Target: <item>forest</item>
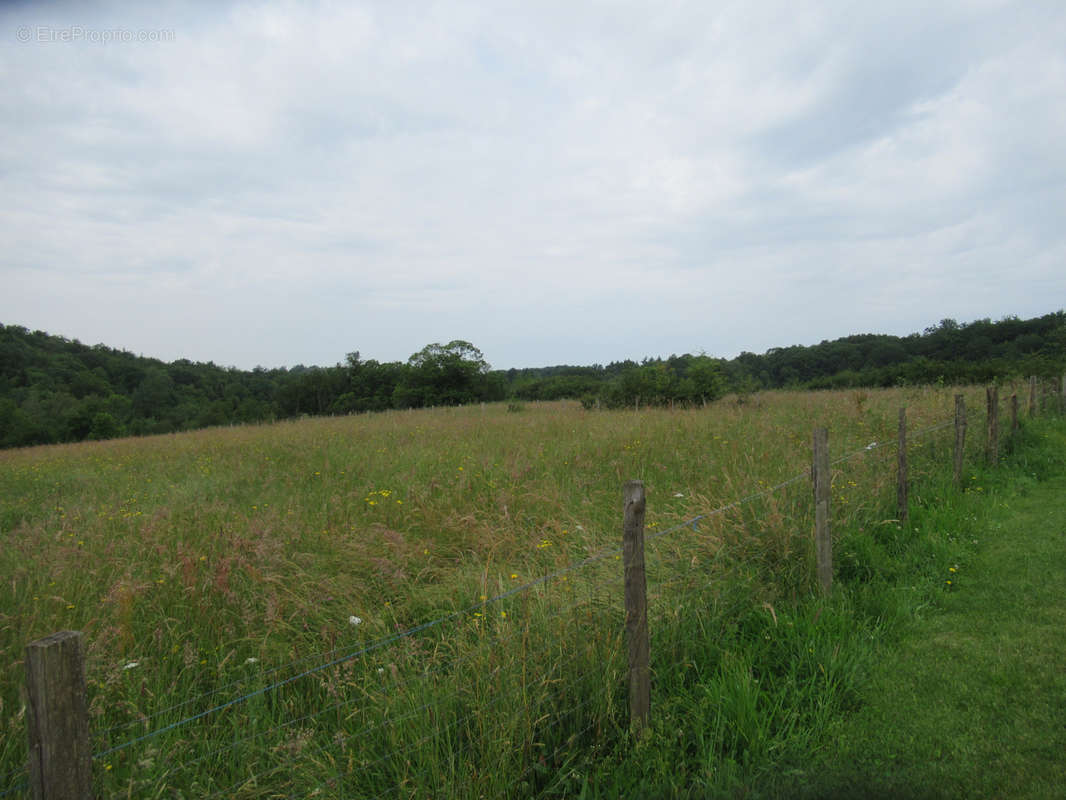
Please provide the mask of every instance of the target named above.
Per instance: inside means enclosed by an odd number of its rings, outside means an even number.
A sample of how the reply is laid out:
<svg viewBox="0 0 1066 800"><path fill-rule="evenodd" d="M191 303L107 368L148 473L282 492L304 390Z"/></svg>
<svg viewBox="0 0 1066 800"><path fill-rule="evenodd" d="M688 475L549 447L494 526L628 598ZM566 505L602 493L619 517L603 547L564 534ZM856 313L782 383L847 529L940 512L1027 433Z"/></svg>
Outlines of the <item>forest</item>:
<svg viewBox="0 0 1066 800"><path fill-rule="evenodd" d="M492 370L477 346L462 340L428 345L404 362L380 362L353 351L338 365L243 370L182 359L168 363L99 344L92 345L16 325L0 325L0 448L173 432L220 425L261 422L310 415L340 414L509 400L520 409L520 401L580 399L587 409L632 405L698 405L735 392L740 399L760 390L787 387L816 389L945 383L960 384L1002 381L1029 375L1060 376L1066 366L1066 312L1060 311L1026 320L1015 317L959 323L949 318L907 337L878 334L854 335L809 346L795 345L723 359L701 353L628 360L601 365Z"/></svg>

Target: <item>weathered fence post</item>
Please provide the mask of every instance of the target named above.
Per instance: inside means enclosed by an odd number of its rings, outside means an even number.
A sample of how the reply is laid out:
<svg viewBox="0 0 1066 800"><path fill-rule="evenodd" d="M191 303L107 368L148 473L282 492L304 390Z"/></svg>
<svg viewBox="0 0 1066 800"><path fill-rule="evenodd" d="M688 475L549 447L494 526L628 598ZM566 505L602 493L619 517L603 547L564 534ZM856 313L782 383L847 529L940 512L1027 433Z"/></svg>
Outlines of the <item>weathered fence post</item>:
<svg viewBox="0 0 1066 800"><path fill-rule="evenodd" d="M1060 413L1066 414L1066 372L1064 372L1060 381Z"/></svg>
<svg viewBox="0 0 1066 800"><path fill-rule="evenodd" d="M1011 435L1013 436L1017 431L1019 427L1018 417L1019 401L1016 393L1011 395L1010 403L1011 417Z"/></svg>
<svg viewBox="0 0 1066 800"><path fill-rule="evenodd" d="M26 707L29 755L29 773L31 792L35 800L91 800L91 748L84 668L85 659L82 633L74 631L62 631L30 643L26 648Z"/></svg>
<svg viewBox="0 0 1066 800"><path fill-rule="evenodd" d="M966 429L967 423L964 396L958 393L955 397L955 435L954 458L954 481L957 488L961 486L962 470L964 456Z"/></svg>
<svg viewBox="0 0 1066 800"><path fill-rule="evenodd" d="M1035 375L1029 377L1029 395L1028 414L1030 418L1035 417L1037 413L1037 379Z"/></svg>
<svg viewBox="0 0 1066 800"><path fill-rule="evenodd" d="M906 419L906 408L902 406L899 410L898 449L898 464L897 497L898 517L901 523L907 522L909 512L908 503L907 454Z"/></svg>
<svg viewBox="0 0 1066 800"><path fill-rule="evenodd" d="M993 385L986 387L987 405L987 445L989 462L994 466L998 461L998 387Z"/></svg>
<svg viewBox="0 0 1066 800"><path fill-rule="evenodd" d="M815 505L815 541L817 576L822 591L827 594L832 590L832 548L829 521L831 478L829 465L828 442L828 428L815 428L813 436L813 450L812 477Z"/></svg>
<svg viewBox="0 0 1066 800"><path fill-rule="evenodd" d="M647 723L650 710L650 647L647 609L644 547L645 489L641 481L628 481L624 486L623 552L626 638L628 647L630 722L631 729L638 740Z"/></svg>

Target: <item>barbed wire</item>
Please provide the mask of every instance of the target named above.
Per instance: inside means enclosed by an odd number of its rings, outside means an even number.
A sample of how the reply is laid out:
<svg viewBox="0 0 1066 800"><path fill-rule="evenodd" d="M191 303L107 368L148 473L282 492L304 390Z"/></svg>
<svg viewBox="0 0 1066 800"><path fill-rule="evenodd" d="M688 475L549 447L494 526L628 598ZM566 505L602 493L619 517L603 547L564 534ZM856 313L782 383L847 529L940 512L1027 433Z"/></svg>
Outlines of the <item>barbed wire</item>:
<svg viewBox="0 0 1066 800"><path fill-rule="evenodd" d="M135 726L147 724L151 720L177 709L232 688L325 655L329 660L289 678L278 681L205 711L188 717L93 755L94 759L105 756L221 710L230 706L264 694L299 679L373 651L451 620L461 617L596 562L622 552L621 548L608 548L580 561L459 610L441 616L433 620L413 626L403 631L374 640L341 656L335 656L342 648L336 648L326 653L304 657L246 678L241 678L153 713L143 718L119 724L103 731L98 736L102 738L113 732Z"/></svg>
<svg viewBox="0 0 1066 800"><path fill-rule="evenodd" d="M326 668L346 658L354 658L361 654L358 649L338 658L336 655L342 648L335 648L329 651L308 655L244 678L240 678L155 712L142 718L118 724L99 733L98 737L104 737L116 731L145 724L158 717L208 697L214 696L226 690L309 661L315 661L325 657L330 660L319 666ZM738 506L767 495L809 476L808 470L773 487L744 497L663 531L657 532L645 538L654 539L696 524L701 520L724 512ZM832 461L832 466L869 451L886 446L896 446L895 442L875 442ZM916 436L951 425L951 420L912 434ZM543 581L539 580L517 587L516 591L522 591ZM394 642L396 634L378 640L385 643ZM196 714L174 724L179 725L198 718ZM446 621L452 615L446 615L428 624ZM297 679L313 673L313 669L292 678ZM619 548L606 553L602 557L622 552ZM278 681L273 686L284 685L286 681ZM368 647L374 649L377 642L371 642ZM494 602L497 597L483 602L487 604ZM99 755L115 752L113 748ZM246 697L256 696L256 692L251 692ZM269 691L273 688L268 686L262 691ZM415 626L411 631L417 630L419 626ZM142 737L130 741L140 741ZM464 612L453 612L458 615Z"/></svg>
<svg viewBox="0 0 1066 800"><path fill-rule="evenodd" d="M188 724L253 698L266 694L284 686L333 666L349 661L416 634L470 614L543 584L569 574L621 551L619 547L610 547L584 559L461 609L377 640L339 657L290 677L253 691L123 743L94 754L92 759L99 759Z"/></svg>
<svg viewBox="0 0 1066 800"><path fill-rule="evenodd" d="M441 737L465 723L478 717L486 710L495 707L511 696L528 688L522 684L517 684L509 689L498 693L486 704L479 705L477 709L459 716L442 726L438 725L431 731L401 748L369 761L363 761L359 763L360 770L367 771L390 760L400 758L430 741ZM253 775L244 776L207 796L211 798L226 796L238 788L279 768L279 766L274 766ZM403 722L417 717L422 713L436 706L438 702L424 704L402 716L374 726L380 728L397 726ZM578 705L568 707L567 713L588 706L601 695L607 691L607 686L602 686ZM335 742L331 745L313 743L316 752L325 754L340 746L342 742ZM374 728L370 727L345 736L344 743L363 735ZM484 738L485 734L470 737L465 746L469 747ZM383 797L397 788L393 788L373 797Z"/></svg>
<svg viewBox="0 0 1066 800"><path fill-rule="evenodd" d="M228 708L274 691L291 683L329 668L365 655L414 635L475 612L614 555L620 554L623 548L607 547L584 559L461 609L376 640L294 675L260 688L94 754L93 759L103 758ZM698 523L773 493L809 477L810 473L806 470L773 486L750 494L666 529L647 536L646 540L655 540L687 528L698 529ZM143 720L137 720L111 728L108 732L144 723L161 715L250 680L246 677L162 710ZM835 465L887 444L876 441L862 448L830 462ZM917 437L953 424L949 421L928 427L911 435ZM272 669L267 674L272 674L311 659L306 657ZM336 648L328 654L333 657L340 649Z"/></svg>
<svg viewBox="0 0 1066 800"><path fill-rule="evenodd" d="M311 720L325 713L346 707L357 701L358 697L340 701L326 707L245 737L196 758L182 763L181 767L189 767L218 756L239 746L299 723ZM384 694L417 680L425 680L474 659L483 653L471 651L468 656L460 656L423 673L409 676L401 680L395 679L387 686L375 687L373 693ZM493 638L496 646L506 642L523 632L528 631L529 625L528 620L526 625L517 624L509 627L506 635ZM547 622L560 617L585 604L583 599L542 617L538 621ZM437 703L457 697L461 690L457 690L438 699ZM365 733L372 731L375 726L371 726L360 732Z"/></svg>
<svg viewBox="0 0 1066 800"><path fill-rule="evenodd" d="M332 658L343 648L334 648L329 651L320 652L298 658L285 664L257 671L254 675L239 678L205 692L199 694L137 719L115 725L96 734L101 738L106 737L115 732L121 730L139 725L144 725L159 717L208 697L214 696L234 687L283 671L297 665L311 661L320 661L323 657Z"/></svg>
<svg viewBox="0 0 1066 800"><path fill-rule="evenodd" d="M118 724L96 734L97 738L102 738L116 731L135 726L147 724L151 720L197 701L223 692L227 689L247 683L284 670L296 665L310 661L317 661L323 657L334 659L344 648L335 648L331 650L314 654L296 659L286 664L259 671L254 675L240 678L206 692L197 695L138 719ZM392 641L397 634L391 634L369 643L371 647L379 641ZM459 616L467 612L454 612L454 615ZM529 582L529 587L537 582ZM526 586L521 586L517 589L522 590ZM446 615L440 619L445 619L450 615ZM332 660L326 664L333 664Z"/></svg>
<svg viewBox="0 0 1066 800"><path fill-rule="evenodd" d="M241 696L174 723L93 755L94 759L114 753L237 704L278 689L292 682L353 659L496 603L621 552L621 548L608 547L582 560L464 608L369 643L335 658L341 647L328 652L329 660L303 672ZM751 494L646 537L652 541L690 527L696 531L699 522L773 493L809 477L809 471L805 471L771 487ZM153 713L149 717L112 727L106 733L140 724L253 679L251 675ZM875 442L830 462L835 465L856 457L872 450L898 447L898 442ZM908 434L908 442L954 425L953 419ZM275 732L287 726L319 715L339 706L335 705L264 731L252 738ZM320 654L297 659L254 676L260 678L317 658ZM441 670L463 663L468 658L460 657L436 669ZM1 792L1 798L26 787L24 783ZM231 746L206 755L190 763L195 763L229 750ZM457 696L457 692L439 699L428 706L438 705ZM15 769L3 778L9 778L24 771ZM558 614L575 609L580 605L576 603ZM408 682L424 675L404 679L398 686Z"/></svg>
<svg viewBox="0 0 1066 800"><path fill-rule="evenodd" d="M771 494L798 482L810 479L810 468L775 485L743 497L685 521L665 530L644 536L647 542L686 528L692 528L702 521ZM890 445L898 448L898 442L874 442L829 462L833 466L870 451ZM954 424L952 420L933 425L909 435L908 439L941 429Z"/></svg>
<svg viewBox="0 0 1066 800"><path fill-rule="evenodd" d="M830 466L834 466L869 452L880 449L898 449L898 440L891 440L883 442L874 441L865 446L830 461ZM918 431L907 433L907 443L910 444L911 440L950 426L955 424L953 419L932 425Z"/></svg>
<svg viewBox="0 0 1066 800"><path fill-rule="evenodd" d="M371 651L380 646L392 643L449 620L528 590L550 580L621 552L620 548L607 548L587 558L499 594L492 598L472 605L461 611L451 613L396 634L385 637L341 658L335 659L284 681L280 681L270 686L236 699L229 703L220 705L216 710L285 685L297 679ZM648 539L656 539L690 527L696 529L700 521L766 496L809 477L809 472L805 471L773 486L750 494L703 514L697 516L664 530L650 535ZM423 712L456 698L461 691L457 691L436 699L432 702L427 703L397 719L378 723L366 727L352 736L358 736L394 724L398 724ZM346 701L287 722L240 741L236 744L244 743L250 739L270 734L290 725L304 721L341 706L347 705L355 701ZM472 718L473 713L460 718L443 729L421 739L405 748L402 752L406 752L430 739L439 737L463 722ZM869 445L837 459L832 463L836 464L872 450L892 445L899 446L894 442L885 443L875 442ZM456 658L428 673L404 679L398 686L420 677L424 678L428 674L448 668L452 668L469 660L473 656ZM908 440L918 438L926 434L947 428L954 424L953 419L949 421L932 425L910 434ZM195 763L217 755L233 747L231 746L206 755L188 764ZM580 607L582 603L574 603L551 616L557 616ZM503 693L486 706L482 706L481 710L497 705L508 693ZM593 721L580 731L570 735L571 740L591 728L597 721ZM309 656L270 671L275 672L288 666L308 660ZM251 776L242 779L230 787L245 783L258 776ZM390 754L370 763L380 763L394 756ZM186 704L190 701L185 701L158 714ZM7 790L5 795L24 787L20 786ZM591 702L590 698L577 707L583 707ZM199 718L202 714L188 718L187 722ZM506 639L514 635L516 628L507 636L500 639ZM221 688L201 696L206 696L219 692ZM237 684L248 679L241 679L232 683ZM525 779L528 769L519 780ZM552 754L557 754L560 748L556 748ZM471 746L473 739L466 746ZM130 744L137 742L133 739Z"/></svg>

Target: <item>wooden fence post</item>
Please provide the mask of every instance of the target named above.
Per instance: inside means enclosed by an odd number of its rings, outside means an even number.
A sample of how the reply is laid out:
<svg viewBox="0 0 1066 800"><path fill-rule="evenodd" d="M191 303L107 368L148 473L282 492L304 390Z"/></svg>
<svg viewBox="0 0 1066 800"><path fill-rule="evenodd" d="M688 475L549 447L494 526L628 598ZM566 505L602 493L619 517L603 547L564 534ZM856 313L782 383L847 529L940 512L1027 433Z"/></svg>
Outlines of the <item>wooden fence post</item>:
<svg viewBox="0 0 1066 800"><path fill-rule="evenodd" d="M29 753L29 777L32 796L37 800L91 800L93 796L91 784L91 748L84 668L85 659L82 633L74 631L63 631L30 643L26 648L26 707Z"/></svg>
<svg viewBox="0 0 1066 800"><path fill-rule="evenodd" d="M997 465L998 459L998 387L994 385L986 387L987 407L987 438L988 458L991 465Z"/></svg>
<svg viewBox="0 0 1066 800"><path fill-rule="evenodd" d="M961 486L966 430L967 423L964 396L958 393L955 397L955 435L954 458L954 481L957 488Z"/></svg>
<svg viewBox="0 0 1066 800"><path fill-rule="evenodd" d="M832 548L829 521L831 478L829 464L828 441L828 428L815 428L813 436L813 450L812 477L815 505L815 541L817 576L822 592L827 594L832 590Z"/></svg>
<svg viewBox="0 0 1066 800"><path fill-rule="evenodd" d="M898 454L897 497L898 517L901 523L906 522L909 514L908 499L907 454L906 419L906 408L902 406L899 410L898 435Z"/></svg>
<svg viewBox="0 0 1066 800"><path fill-rule="evenodd" d="M1029 397L1028 414L1030 418L1035 417L1037 413L1037 380L1036 376L1030 376L1029 381Z"/></svg>
<svg viewBox="0 0 1066 800"><path fill-rule="evenodd" d="M1011 435L1013 436L1017 431L1019 427L1018 417L1019 401L1016 393L1011 395L1010 402L1011 424Z"/></svg>
<svg viewBox="0 0 1066 800"><path fill-rule="evenodd" d="M645 489L641 481L628 481L624 486L623 552L626 638L628 647L630 723L634 735L638 740L647 724L650 710L650 647L647 608L644 547Z"/></svg>
<svg viewBox="0 0 1066 800"><path fill-rule="evenodd" d="M1064 372L1060 381L1060 413L1066 414L1066 372Z"/></svg>

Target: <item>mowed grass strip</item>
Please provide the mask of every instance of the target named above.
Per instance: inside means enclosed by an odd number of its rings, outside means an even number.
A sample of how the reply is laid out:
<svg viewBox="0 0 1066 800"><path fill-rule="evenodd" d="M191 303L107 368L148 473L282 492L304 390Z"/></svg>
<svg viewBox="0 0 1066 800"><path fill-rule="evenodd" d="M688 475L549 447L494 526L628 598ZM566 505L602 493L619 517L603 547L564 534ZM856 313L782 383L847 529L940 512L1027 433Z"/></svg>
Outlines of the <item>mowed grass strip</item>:
<svg viewBox="0 0 1066 800"><path fill-rule="evenodd" d="M1034 435L1047 438L1042 450L1059 452L1050 465L1015 455L1009 483L989 490L994 505L972 561L949 569L944 578L946 591L936 610L925 614L909 627L895 652L887 651L862 694L864 707L837 727L828 745L786 786L767 789L766 796L825 798L1066 798L1066 481L1061 458L1066 449L1066 434L1062 422L1041 424Z"/></svg>

